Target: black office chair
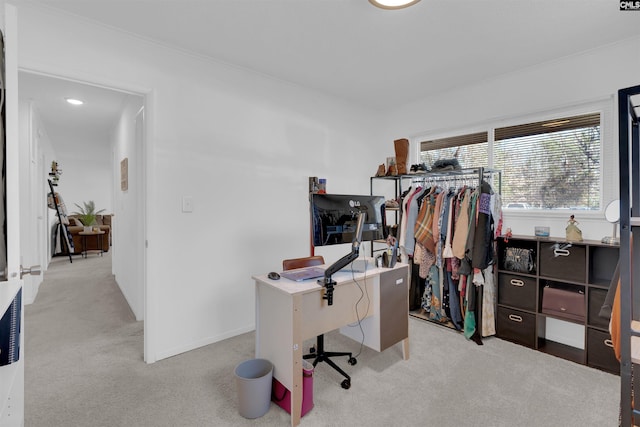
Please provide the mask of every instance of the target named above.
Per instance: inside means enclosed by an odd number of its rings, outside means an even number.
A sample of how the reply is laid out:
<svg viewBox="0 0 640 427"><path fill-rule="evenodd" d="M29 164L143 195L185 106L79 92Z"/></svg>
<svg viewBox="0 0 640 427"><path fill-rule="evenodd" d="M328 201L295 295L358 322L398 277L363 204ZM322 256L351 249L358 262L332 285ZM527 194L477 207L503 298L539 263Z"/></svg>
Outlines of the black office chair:
<svg viewBox="0 0 640 427"><path fill-rule="evenodd" d="M310 353L303 356L304 359L314 359L312 363L314 367L320 362L325 362L345 377L341 384L342 388L349 389L351 384L350 376L329 358L333 357L348 356L348 364L353 365L357 364L357 359L353 357L351 352L333 352L325 351L324 346L324 335L318 335L316 341L316 345L310 349ZM283 260L283 270L288 270L325 264L323 256L311 256L307 257Z"/></svg>

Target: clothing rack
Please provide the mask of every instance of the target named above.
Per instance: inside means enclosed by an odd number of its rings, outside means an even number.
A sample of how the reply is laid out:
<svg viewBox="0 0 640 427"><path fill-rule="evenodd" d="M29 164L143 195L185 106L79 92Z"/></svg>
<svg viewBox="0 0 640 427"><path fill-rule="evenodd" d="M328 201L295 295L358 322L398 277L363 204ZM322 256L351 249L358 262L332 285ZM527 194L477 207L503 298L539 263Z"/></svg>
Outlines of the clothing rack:
<svg viewBox="0 0 640 427"><path fill-rule="evenodd" d="M452 256L444 256L444 245L436 244L436 250L430 254L439 259L437 264L432 262L425 280L424 271L418 275L421 263L417 262L418 246L416 242L414 248L403 252L403 260L413 264L410 300L414 305L419 300L419 309L412 309L409 314L414 317L464 331L468 325L467 312L475 317L475 333L469 338L481 345L481 337L495 334L495 322L490 321L495 317L495 302L492 310L490 306L483 306L483 299L486 304L493 300L497 294L494 267L490 262L480 269L485 285L476 284L473 267L470 273L463 273L464 279L452 278L450 267L452 262L462 261L446 261ZM416 174L408 174L397 177L396 197L399 201L408 196L405 191L417 184L422 187L440 187L446 192L453 205L454 197L459 199L460 195L450 192L453 188L462 189L475 187L479 190L484 182L490 185L493 196L501 194L502 171L480 167L467 169L444 171L434 171ZM485 255L495 252L495 228L499 226L497 219L491 229L491 242L482 246ZM461 283L465 284L467 293L464 298L458 295L457 286ZM405 214L410 221L416 210L411 214L403 211L404 207L401 203L400 209L400 219ZM464 257L468 266L473 254L467 252ZM431 307L431 315L424 311L425 296L427 307ZM443 299L445 295L449 296L448 310L445 306ZM438 305L429 305L429 300L434 301L440 299ZM450 223L458 219L451 212ZM486 309L488 317L483 323L483 313ZM453 232L449 231L441 234L451 237ZM477 229L477 234L488 228ZM400 239L404 240L400 231ZM421 248L421 253L427 249ZM455 209L460 209L459 204ZM464 328L459 327L464 323Z"/></svg>
<svg viewBox="0 0 640 427"><path fill-rule="evenodd" d="M463 182L478 178L478 183L484 178L494 181L497 174L497 187L494 182L491 182L493 188L497 188L497 192L501 195L502 179L502 171L490 168L480 167L478 168L468 168L456 170L444 171L433 171L410 174L370 177L370 194L374 194L374 180L395 181L394 195L394 199L398 199L402 193L403 183L406 179L412 182L432 182L434 183L444 181Z"/></svg>
<svg viewBox="0 0 640 427"><path fill-rule="evenodd" d="M63 222L59 204L54 189L54 185L52 181L48 178L48 183L50 188L51 194L56 211L58 219L58 227L59 239L62 244L66 249L69 259L70 263L73 262L72 258L71 247L67 225Z"/></svg>
<svg viewBox="0 0 640 427"><path fill-rule="evenodd" d="M478 168L470 168L457 170L443 171L433 171L417 174L400 175L400 189L402 189L402 181L408 178L412 182L423 182L436 184L440 182L465 183L477 179L479 184L484 179L488 179L492 181L496 174L498 178L497 191L501 195L502 175L502 170L480 167ZM491 181L492 187L496 187L495 183Z"/></svg>

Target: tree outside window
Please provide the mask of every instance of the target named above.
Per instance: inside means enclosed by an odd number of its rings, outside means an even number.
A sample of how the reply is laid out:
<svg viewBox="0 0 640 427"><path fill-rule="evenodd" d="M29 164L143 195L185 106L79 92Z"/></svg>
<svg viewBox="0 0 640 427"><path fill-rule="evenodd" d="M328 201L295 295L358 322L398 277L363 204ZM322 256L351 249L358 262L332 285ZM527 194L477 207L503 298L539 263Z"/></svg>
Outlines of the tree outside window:
<svg viewBox="0 0 640 427"><path fill-rule="evenodd" d="M428 167L438 160L457 158L462 168L488 167L502 171L502 193L503 207L554 210L566 209L579 210L596 210L600 208L601 192L601 155L602 151L600 113L593 113L494 129L495 141L487 141L488 132L465 135L421 142L420 158ZM489 159L489 152L493 152L493 158Z"/></svg>

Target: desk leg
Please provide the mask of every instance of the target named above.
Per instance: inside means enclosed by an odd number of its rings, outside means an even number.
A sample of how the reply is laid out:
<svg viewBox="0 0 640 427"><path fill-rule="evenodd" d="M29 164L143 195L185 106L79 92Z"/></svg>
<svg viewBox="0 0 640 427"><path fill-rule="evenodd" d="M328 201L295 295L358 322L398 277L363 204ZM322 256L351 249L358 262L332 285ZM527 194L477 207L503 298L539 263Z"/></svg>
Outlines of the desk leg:
<svg viewBox="0 0 640 427"><path fill-rule="evenodd" d="M409 340L408 329L409 325L407 323L407 337L402 342L403 360L408 360L410 356L409 347ZM407 298L406 313L409 309L409 299L408 297L410 289L411 277L410 270L408 267L407 269L406 284Z"/></svg>
<svg viewBox="0 0 640 427"><path fill-rule="evenodd" d="M303 314L301 309L302 305L302 296L291 295L256 281L256 357L270 360L274 366L274 377L282 382L291 392L291 426L296 427L300 422L301 414L303 377L302 372L302 339L303 329L302 324Z"/></svg>
<svg viewBox="0 0 640 427"><path fill-rule="evenodd" d="M300 424L302 404L303 381L302 368L302 351L301 349L303 344L301 332L302 316L302 299L301 295L293 295L292 325L293 327L292 358L293 362L292 367L293 389L291 391L291 426L294 427Z"/></svg>
<svg viewBox="0 0 640 427"><path fill-rule="evenodd" d="M402 342L403 348L402 346L403 358L404 360L408 360L409 358L409 338L405 338Z"/></svg>

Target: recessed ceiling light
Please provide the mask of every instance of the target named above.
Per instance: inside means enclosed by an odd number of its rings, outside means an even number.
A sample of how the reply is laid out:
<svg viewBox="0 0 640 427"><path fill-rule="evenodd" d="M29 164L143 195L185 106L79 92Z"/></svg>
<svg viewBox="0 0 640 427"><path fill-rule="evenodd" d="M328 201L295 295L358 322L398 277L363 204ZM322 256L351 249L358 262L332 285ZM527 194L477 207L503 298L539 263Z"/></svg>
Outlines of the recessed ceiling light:
<svg viewBox="0 0 640 427"><path fill-rule="evenodd" d="M400 9L408 7L420 1L421 0L369 0L371 4L377 7L385 9Z"/></svg>
<svg viewBox="0 0 640 427"><path fill-rule="evenodd" d="M82 105L84 102L80 100L72 98L65 98L68 103L74 105Z"/></svg>

